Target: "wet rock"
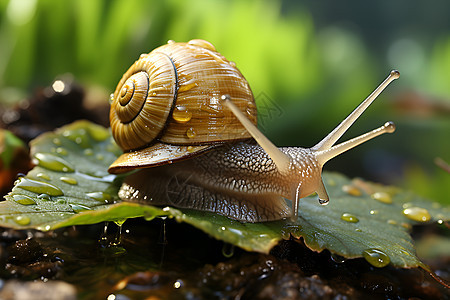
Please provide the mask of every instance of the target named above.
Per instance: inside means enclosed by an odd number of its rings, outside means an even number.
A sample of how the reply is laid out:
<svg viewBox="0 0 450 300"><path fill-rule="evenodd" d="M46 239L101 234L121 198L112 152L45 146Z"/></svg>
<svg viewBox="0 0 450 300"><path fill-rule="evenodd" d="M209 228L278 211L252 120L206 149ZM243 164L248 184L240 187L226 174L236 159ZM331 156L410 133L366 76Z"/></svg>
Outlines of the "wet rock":
<svg viewBox="0 0 450 300"><path fill-rule="evenodd" d="M9 256L8 262L19 265L22 264L35 262L43 256L43 251L41 246L35 239L30 238L23 240L18 240L15 244L8 248Z"/></svg>
<svg viewBox="0 0 450 300"><path fill-rule="evenodd" d="M0 299L5 300L33 299L34 300L73 300L77 299L75 287L73 285L59 281L37 282L22 282L14 280L11 280L6 282L0 292Z"/></svg>
<svg viewBox="0 0 450 300"><path fill-rule="evenodd" d="M7 248L8 258L4 269L9 272L9 274L16 277L32 279L41 278L56 278L62 267L62 262L58 260L52 260L51 257L36 240L32 238L17 241L14 245Z"/></svg>

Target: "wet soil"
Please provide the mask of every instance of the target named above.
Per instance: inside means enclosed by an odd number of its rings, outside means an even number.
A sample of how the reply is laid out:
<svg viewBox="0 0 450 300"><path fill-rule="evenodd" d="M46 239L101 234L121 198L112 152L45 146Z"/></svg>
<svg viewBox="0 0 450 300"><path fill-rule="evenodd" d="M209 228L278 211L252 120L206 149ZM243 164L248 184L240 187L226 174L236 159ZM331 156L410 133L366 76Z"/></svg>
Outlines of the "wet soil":
<svg viewBox="0 0 450 300"><path fill-rule="evenodd" d="M305 247L301 240L284 241L273 249L269 255L247 252L210 238L205 234L186 224L179 224L172 220L156 220L149 222L139 219L126 221L121 230L113 223L108 224L106 235L104 224L73 227L46 233L29 231L3 230L0 240L0 276L4 287L0 292L0 299L9 283L37 281L42 283L42 289L49 282L64 282L73 285L72 296L81 299L362 299L449 299L449 291L421 269L397 269L389 266L381 269L375 268L362 259L347 260L331 255L326 251L317 254ZM437 273L448 280L450 276L450 263L438 262Z"/></svg>

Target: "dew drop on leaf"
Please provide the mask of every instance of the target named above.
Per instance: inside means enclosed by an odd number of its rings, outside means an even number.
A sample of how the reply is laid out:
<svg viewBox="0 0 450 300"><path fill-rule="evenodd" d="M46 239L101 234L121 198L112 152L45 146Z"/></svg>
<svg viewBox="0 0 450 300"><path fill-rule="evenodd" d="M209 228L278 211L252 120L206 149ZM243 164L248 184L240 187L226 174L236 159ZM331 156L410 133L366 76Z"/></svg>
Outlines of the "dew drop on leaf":
<svg viewBox="0 0 450 300"><path fill-rule="evenodd" d="M386 221L388 222L386 223L393 225L397 225L398 224L397 221L390 219Z"/></svg>
<svg viewBox="0 0 450 300"><path fill-rule="evenodd" d="M66 156L68 153L68 152L65 148L59 147L57 148L56 148L55 152L62 155Z"/></svg>
<svg viewBox="0 0 450 300"><path fill-rule="evenodd" d="M103 192L93 192L85 194L90 198L97 201L106 203L110 203L112 198L110 194Z"/></svg>
<svg viewBox="0 0 450 300"><path fill-rule="evenodd" d="M52 140L53 144L54 144L58 146L60 146L62 144L60 139L59 138L55 138Z"/></svg>
<svg viewBox="0 0 450 300"><path fill-rule="evenodd" d="M76 179L71 177L63 176L64 177L60 177L60 179L63 183L64 182L68 184L75 185L78 183Z"/></svg>
<svg viewBox="0 0 450 300"><path fill-rule="evenodd" d="M44 173L41 172L37 174L36 173L36 177L40 178L38 179L51 180L50 176Z"/></svg>
<svg viewBox="0 0 450 300"><path fill-rule="evenodd" d="M89 149L86 149L83 151L84 155L88 156L92 156L94 153L94 152L91 148L87 148Z"/></svg>
<svg viewBox="0 0 450 300"><path fill-rule="evenodd" d="M409 219L419 222L426 222L430 220L431 220L431 216L427 209L426 209L419 207L408 207L410 208L406 208L403 210L403 214Z"/></svg>
<svg viewBox="0 0 450 300"><path fill-rule="evenodd" d="M381 250L375 248L371 248L364 251L363 252L363 256L366 260L368 262L372 265L378 268L381 268L386 266L390 263L390 259L388 255Z"/></svg>
<svg viewBox="0 0 450 300"><path fill-rule="evenodd" d="M38 160L38 165L49 170L60 172L74 172L74 168L73 167L70 163L59 157L55 155L48 153L36 153L34 157Z"/></svg>
<svg viewBox="0 0 450 300"><path fill-rule="evenodd" d="M234 251L235 247L234 245L228 243L224 243L222 249L222 255L227 258L229 258L233 256L234 255Z"/></svg>
<svg viewBox="0 0 450 300"><path fill-rule="evenodd" d="M344 213L341 215L341 219L347 222L354 223L360 222L359 221L359 219L355 216L349 213Z"/></svg>
<svg viewBox="0 0 450 300"><path fill-rule="evenodd" d="M339 264L344 263L346 259L343 257L337 254L333 253L330 256L332 261L334 261L334 262Z"/></svg>
<svg viewBox="0 0 450 300"><path fill-rule="evenodd" d="M75 203L70 203L69 205L72 209L73 211L77 213L82 211L89 210L90 210L90 208L84 205L79 204Z"/></svg>
<svg viewBox="0 0 450 300"><path fill-rule="evenodd" d="M44 193L40 194L36 197L41 200L50 201L52 200L50 195L46 194L47 193Z"/></svg>
<svg viewBox="0 0 450 300"><path fill-rule="evenodd" d="M391 195L385 192L376 192L371 195L371 196L373 199L386 204L390 204L392 203L392 199Z"/></svg>
<svg viewBox="0 0 450 300"><path fill-rule="evenodd" d="M12 220L15 220L13 221L19 225L24 226L31 224L29 223L31 223L31 219L29 217L25 216L17 216Z"/></svg>
<svg viewBox="0 0 450 300"><path fill-rule="evenodd" d="M362 193L359 189L354 186L350 185L343 185L342 188L343 191L348 194L352 196L361 196L362 194Z"/></svg>
<svg viewBox="0 0 450 300"><path fill-rule="evenodd" d="M104 141L110 137L110 134L108 130L105 130L105 128L98 126L90 126L88 130L90 134L90 135L96 142L100 142Z"/></svg>
<svg viewBox="0 0 450 300"><path fill-rule="evenodd" d="M24 205L33 205L37 203L32 199L32 198L25 195L13 195L13 199L18 203Z"/></svg>
<svg viewBox="0 0 450 300"><path fill-rule="evenodd" d="M61 189L51 184L44 182L36 180L34 180L26 178L20 178L18 184L17 182L16 187L32 192L40 194L46 194L52 196L61 196L64 194Z"/></svg>

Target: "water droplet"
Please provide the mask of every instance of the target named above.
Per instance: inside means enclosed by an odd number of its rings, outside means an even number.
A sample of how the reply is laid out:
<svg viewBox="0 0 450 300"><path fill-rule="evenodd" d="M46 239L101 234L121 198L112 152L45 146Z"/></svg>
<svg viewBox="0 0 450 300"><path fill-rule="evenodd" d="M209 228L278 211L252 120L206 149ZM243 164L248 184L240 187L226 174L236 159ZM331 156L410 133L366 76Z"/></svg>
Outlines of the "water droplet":
<svg viewBox="0 0 450 300"><path fill-rule="evenodd" d="M372 265L378 268L381 268L386 266L390 263L390 259L388 255L381 250L374 248L370 248L372 249L368 249L363 252L363 256L366 260L368 262Z"/></svg>
<svg viewBox="0 0 450 300"><path fill-rule="evenodd" d="M89 149L86 149L83 151L84 155L88 156L92 156L94 153L94 152L91 148L87 148Z"/></svg>
<svg viewBox="0 0 450 300"><path fill-rule="evenodd" d="M41 172L37 174L36 173L36 177L40 179L48 180L52 179L46 174Z"/></svg>
<svg viewBox="0 0 450 300"><path fill-rule="evenodd" d="M222 255L227 258L229 258L233 256L234 255L234 251L235 249L234 245L228 243L224 243L222 249Z"/></svg>
<svg viewBox="0 0 450 300"><path fill-rule="evenodd" d="M363 231L359 228L356 228L355 231L357 232L361 232Z"/></svg>
<svg viewBox="0 0 450 300"><path fill-rule="evenodd" d="M180 280L175 281L173 285L174 288L177 289L178 289L184 286L184 282L183 281L179 279Z"/></svg>
<svg viewBox="0 0 450 300"><path fill-rule="evenodd" d="M178 91L178 92L182 92L187 91L197 86L198 86L198 84L194 82L186 82L186 83L181 85Z"/></svg>
<svg viewBox="0 0 450 300"><path fill-rule="evenodd" d="M378 214L378 210L371 210L369 213L372 215L374 215Z"/></svg>
<svg viewBox="0 0 450 300"><path fill-rule="evenodd" d="M111 201L112 199L110 194L103 192L93 192L85 194L90 198L97 201L107 203L111 203Z"/></svg>
<svg viewBox="0 0 450 300"><path fill-rule="evenodd" d="M70 203L69 206L71 207L73 211L77 213L83 211L92 209L84 205L75 203Z"/></svg>
<svg viewBox="0 0 450 300"><path fill-rule="evenodd" d="M412 229L412 225L408 223L403 223L402 221L401 225L402 227L408 230L411 230Z"/></svg>
<svg viewBox="0 0 450 300"><path fill-rule="evenodd" d="M431 217L430 213L426 209L418 207L410 207L403 210L403 214L409 219L419 222L426 222L431 220Z"/></svg>
<svg viewBox="0 0 450 300"><path fill-rule="evenodd" d="M79 145L83 148L88 148L90 145L86 130L82 128L74 130L65 130L62 134L63 136Z"/></svg>
<svg viewBox="0 0 450 300"><path fill-rule="evenodd" d="M14 222L18 224L18 225L25 226L30 224L31 223L31 219L27 216L18 216L14 217Z"/></svg>
<svg viewBox="0 0 450 300"><path fill-rule="evenodd" d="M55 145L60 146L62 143L60 139L58 138L54 138L52 141Z"/></svg>
<svg viewBox="0 0 450 300"><path fill-rule="evenodd" d="M324 206L329 204L329 199L321 199L319 198L318 200L319 204Z"/></svg>
<svg viewBox="0 0 450 300"><path fill-rule="evenodd" d="M63 183L64 182L68 184L75 185L78 183L76 179L71 177L67 177L63 176L64 177L60 177L60 179Z"/></svg>
<svg viewBox="0 0 450 300"><path fill-rule="evenodd" d="M191 120L192 116L192 113L188 111L186 107L184 106L176 106L173 112L172 116L175 121L179 123L185 123Z"/></svg>
<svg viewBox="0 0 450 300"><path fill-rule="evenodd" d="M405 209L413 206L413 204L409 202L405 203L401 206Z"/></svg>
<svg viewBox="0 0 450 300"><path fill-rule="evenodd" d="M114 95L115 94L111 93L109 99L109 104L111 105L114 101Z"/></svg>
<svg viewBox="0 0 450 300"><path fill-rule="evenodd" d="M360 222L359 221L359 219L355 216L349 213L343 213L341 217L341 219L347 222L354 223Z"/></svg>
<svg viewBox="0 0 450 300"><path fill-rule="evenodd" d="M72 167L70 163L59 157L52 154L46 153L37 153L33 156L37 159L39 166L53 171L66 172L74 172L74 168Z"/></svg>
<svg viewBox="0 0 450 300"><path fill-rule="evenodd" d="M196 132L194 128L192 127L191 127L187 129L186 134L188 138L194 138L196 136Z"/></svg>
<svg viewBox="0 0 450 300"><path fill-rule="evenodd" d="M361 196L362 194L362 193L357 187L350 185L344 185L343 187L342 185L342 190L346 193L353 196Z"/></svg>
<svg viewBox="0 0 450 300"><path fill-rule="evenodd" d="M437 223L440 225L441 225L445 222L441 219L440 219L436 221L438 222Z"/></svg>
<svg viewBox="0 0 450 300"><path fill-rule="evenodd" d="M371 196L373 199L383 203L390 204L392 203L392 199L391 195L385 192L376 192L371 195Z"/></svg>
<svg viewBox="0 0 450 300"><path fill-rule="evenodd" d="M32 198L25 195L14 195L12 196L14 200L15 201L20 204L25 205L32 205L37 203L32 199Z"/></svg>
<svg viewBox="0 0 450 300"><path fill-rule="evenodd" d="M49 195L52 196L59 196L64 195L64 194L61 189L51 184L44 182L36 180L34 180L26 178L20 178L16 184L16 187L36 193L40 194L44 193Z"/></svg>
<svg viewBox="0 0 450 300"><path fill-rule="evenodd" d="M123 224L124 224L127 219L120 219L112 221L120 228L121 228Z"/></svg>
<svg viewBox="0 0 450 300"><path fill-rule="evenodd" d="M330 256L333 262L334 261L336 263L340 264L345 262L346 259L343 257L337 254L333 253Z"/></svg>
<svg viewBox="0 0 450 300"><path fill-rule="evenodd" d="M291 231L287 230L287 228L282 228L281 231L281 235L282 239L287 240L291 239L290 238L290 232Z"/></svg>
<svg viewBox="0 0 450 300"><path fill-rule="evenodd" d="M57 148L56 148L55 152L62 155L66 156L68 153L68 152L65 148L59 147Z"/></svg>
<svg viewBox="0 0 450 300"><path fill-rule="evenodd" d="M398 224L397 221L390 219L386 221L388 222L386 223L393 225L397 225Z"/></svg>
<svg viewBox="0 0 450 300"><path fill-rule="evenodd" d="M110 137L110 135L109 131L104 129L103 127L97 126L90 126L89 129L89 133L90 135L95 141L100 142L104 141Z"/></svg>
<svg viewBox="0 0 450 300"><path fill-rule="evenodd" d="M43 193L41 194L40 194L36 197L41 200L50 201L52 200L50 195Z"/></svg>
<svg viewBox="0 0 450 300"><path fill-rule="evenodd" d="M188 152L192 152L191 153L195 151L195 148L192 146L188 146L187 149Z"/></svg>
<svg viewBox="0 0 450 300"><path fill-rule="evenodd" d="M207 41L200 39L194 39L187 42L189 43L187 44L196 46L213 51L217 51L216 50L214 46L214 45Z"/></svg>

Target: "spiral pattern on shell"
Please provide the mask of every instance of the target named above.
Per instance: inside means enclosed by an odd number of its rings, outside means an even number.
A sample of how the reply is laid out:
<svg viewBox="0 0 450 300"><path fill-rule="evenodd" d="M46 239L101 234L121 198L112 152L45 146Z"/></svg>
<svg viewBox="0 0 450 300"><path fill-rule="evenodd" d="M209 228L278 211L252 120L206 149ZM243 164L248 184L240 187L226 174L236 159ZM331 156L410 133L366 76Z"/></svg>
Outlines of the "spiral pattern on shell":
<svg viewBox="0 0 450 300"><path fill-rule="evenodd" d="M114 138L120 147L126 152L148 148L156 143L162 143L174 145L207 145L232 140L240 140L251 138L247 131L231 112L223 109L219 99L224 94L230 95L236 105L256 124L256 107L250 87L235 65L217 52L211 43L201 40L193 40L186 43L171 42L154 50L148 54L143 54L129 69L123 76L114 93L110 114L110 122Z"/></svg>
<svg viewBox="0 0 450 300"><path fill-rule="evenodd" d="M165 125L165 121L168 117L171 111L167 108L172 106L176 91L176 77L174 68L169 58L165 55L161 53L155 53L152 55L142 55L140 59L124 74L114 94L114 99L111 106L110 121L113 134L116 141L123 150L139 149L147 145L157 137Z"/></svg>

